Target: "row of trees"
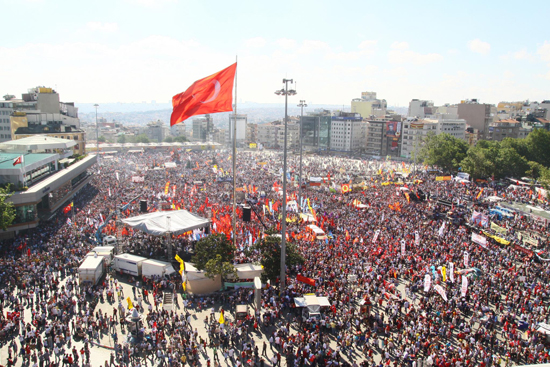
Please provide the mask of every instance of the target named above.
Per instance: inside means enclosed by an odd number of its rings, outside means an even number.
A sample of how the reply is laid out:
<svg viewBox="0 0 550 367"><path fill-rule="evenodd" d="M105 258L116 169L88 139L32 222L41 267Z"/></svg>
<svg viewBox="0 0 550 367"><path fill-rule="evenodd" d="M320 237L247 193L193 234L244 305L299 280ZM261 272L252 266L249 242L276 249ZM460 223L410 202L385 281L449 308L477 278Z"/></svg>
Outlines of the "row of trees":
<svg viewBox="0 0 550 367"><path fill-rule="evenodd" d="M539 129L532 131L525 139L505 138L502 142L481 140L474 146L470 146L464 141L448 134L430 135L426 137L418 156L425 164L437 166L446 171L452 173L459 171L467 172L474 178L490 178L499 179L507 177L513 177L518 178L527 176L537 180L550 181L550 131Z"/></svg>
<svg viewBox="0 0 550 367"><path fill-rule="evenodd" d="M236 249L225 234L220 233L207 236L198 241L195 247L195 254L192 259L197 269L204 270L208 277L213 278L220 274L224 280L236 278L236 271L232 264L235 254ZM280 276L281 237L273 235L274 233L266 233L266 236L251 247L249 255L254 252L260 254L260 263L263 267L262 280L264 283L268 280L274 281ZM303 264L304 260L297 247L293 242L286 241L286 264L287 268L299 264Z"/></svg>

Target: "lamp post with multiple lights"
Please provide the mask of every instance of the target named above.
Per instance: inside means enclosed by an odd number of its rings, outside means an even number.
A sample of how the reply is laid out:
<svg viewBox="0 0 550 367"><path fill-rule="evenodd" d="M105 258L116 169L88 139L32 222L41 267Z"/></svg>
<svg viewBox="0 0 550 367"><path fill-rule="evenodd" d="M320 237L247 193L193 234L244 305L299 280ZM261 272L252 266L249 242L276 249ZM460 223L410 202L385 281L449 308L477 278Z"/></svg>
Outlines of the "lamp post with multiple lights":
<svg viewBox="0 0 550 367"><path fill-rule="evenodd" d="M302 199L302 162L303 140L303 111L304 107L308 107L305 100L300 100L300 104L296 105L301 108L300 129L300 163L299 184L299 195L300 205L301 207ZM302 209L300 206L300 210Z"/></svg>
<svg viewBox="0 0 550 367"><path fill-rule="evenodd" d="M292 89L288 90L288 84L293 83L293 79L283 79L283 83L285 87L279 90L275 91L275 94L285 96L285 109L284 132L283 162L283 189L282 222L281 231L282 229L281 238L281 262L280 285L280 295L282 296L285 288L286 278L286 199L287 195L286 191L287 177L287 133L288 111L288 96L296 95L296 91Z"/></svg>
<svg viewBox="0 0 550 367"><path fill-rule="evenodd" d="M94 105L96 112L96 151L97 163L99 163L99 132L98 117L98 113L97 111L99 106L98 104L94 104Z"/></svg>

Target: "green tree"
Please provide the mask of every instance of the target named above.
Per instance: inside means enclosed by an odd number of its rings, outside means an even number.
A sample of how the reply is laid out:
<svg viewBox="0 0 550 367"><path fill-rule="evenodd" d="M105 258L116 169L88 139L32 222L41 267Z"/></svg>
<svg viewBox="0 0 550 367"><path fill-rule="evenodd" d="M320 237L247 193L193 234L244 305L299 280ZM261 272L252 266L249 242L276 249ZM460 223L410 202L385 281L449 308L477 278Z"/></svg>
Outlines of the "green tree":
<svg viewBox="0 0 550 367"><path fill-rule="evenodd" d="M526 175L535 180L538 180L539 178L542 174L545 167L540 164L540 163L532 161L529 161L528 164L529 168L526 172Z"/></svg>
<svg viewBox="0 0 550 367"><path fill-rule="evenodd" d="M206 264L211 260L215 260L218 262L231 262L233 261L236 249L233 245L231 241L228 240L225 234L221 233L217 234L213 234L200 239L195 246L195 254L192 259L192 261L195 265L197 269L202 270L206 269ZM217 258L218 254L221 259L218 261Z"/></svg>
<svg viewBox="0 0 550 367"><path fill-rule="evenodd" d="M466 156L461 163L462 170L468 173L475 179L482 178L484 179L492 176L494 172L494 162L488 159L487 154L487 149L482 147L483 146L479 144L474 147L471 147L468 151Z"/></svg>
<svg viewBox="0 0 550 367"><path fill-rule="evenodd" d="M180 142L182 143L188 141L186 137L184 136L178 136L174 137L174 139L175 142Z"/></svg>
<svg viewBox="0 0 550 367"><path fill-rule="evenodd" d="M174 138L171 136L167 136L164 140L164 142L170 143L174 142Z"/></svg>
<svg viewBox="0 0 550 367"><path fill-rule="evenodd" d="M425 164L439 167L446 171L457 171L462 161L466 156L468 149L468 145L464 140L458 139L446 133L436 135L430 134L424 139L423 144L419 153L419 158L423 160Z"/></svg>
<svg viewBox="0 0 550 367"><path fill-rule="evenodd" d="M117 142L118 143L122 144L126 143L126 135L120 135L119 137L118 135Z"/></svg>
<svg viewBox="0 0 550 367"><path fill-rule="evenodd" d="M213 280L217 275L221 276L222 280L233 279L237 278L237 272L234 266L230 262L226 261L222 261L221 255L217 254L216 258L208 260L208 261L205 265L205 275Z"/></svg>
<svg viewBox="0 0 550 367"><path fill-rule="evenodd" d="M16 212L13 203L7 201L13 194L8 187L4 188L0 188L0 228L6 230L13 222L16 216Z"/></svg>
<svg viewBox="0 0 550 367"><path fill-rule="evenodd" d="M97 140L98 140L98 142L106 143L104 142L106 142L106 138L103 136L99 136Z"/></svg>
<svg viewBox="0 0 550 367"><path fill-rule="evenodd" d="M138 143L148 143L150 142L149 139L146 134L140 134L135 137L135 142Z"/></svg>
<svg viewBox="0 0 550 367"><path fill-rule="evenodd" d="M494 175L496 180L497 179L508 177L514 177L518 178L524 176L529 169L530 168L527 159L519 154L515 149L511 148L504 148L501 146L498 152L495 162L495 170Z"/></svg>
<svg viewBox="0 0 550 367"><path fill-rule="evenodd" d="M529 134L526 139L526 144L529 152L526 158L539 163L546 167L550 167L550 132L543 129L536 129Z"/></svg>
<svg viewBox="0 0 550 367"><path fill-rule="evenodd" d="M272 235L268 235L252 247L253 250L257 251L261 254L261 258L260 262L263 267L262 278L264 282L268 280L275 281L280 275L281 267L280 259L281 261L281 238L278 236ZM287 269L292 266L304 263L304 258L299 252L295 243L287 241L286 244L286 263Z"/></svg>

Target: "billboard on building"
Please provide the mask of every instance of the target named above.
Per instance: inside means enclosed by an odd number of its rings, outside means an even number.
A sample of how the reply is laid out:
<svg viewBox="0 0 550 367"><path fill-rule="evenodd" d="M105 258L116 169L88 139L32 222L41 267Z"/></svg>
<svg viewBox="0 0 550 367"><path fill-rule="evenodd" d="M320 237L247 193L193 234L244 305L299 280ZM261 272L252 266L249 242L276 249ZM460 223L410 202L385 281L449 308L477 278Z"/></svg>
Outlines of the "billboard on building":
<svg viewBox="0 0 550 367"><path fill-rule="evenodd" d="M389 137L396 137L400 135L401 131L401 122L391 121L390 121L386 123L386 136Z"/></svg>

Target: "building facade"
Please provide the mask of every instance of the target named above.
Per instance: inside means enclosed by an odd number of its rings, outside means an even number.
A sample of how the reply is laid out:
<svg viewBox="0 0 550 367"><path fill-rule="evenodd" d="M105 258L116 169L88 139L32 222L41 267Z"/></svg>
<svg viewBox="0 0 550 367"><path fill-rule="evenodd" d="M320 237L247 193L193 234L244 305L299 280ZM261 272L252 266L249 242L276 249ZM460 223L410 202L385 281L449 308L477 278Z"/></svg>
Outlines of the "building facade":
<svg viewBox="0 0 550 367"><path fill-rule="evenodd" d="M229 114L229 118L228 133L226 134L227 138L227 142L229 145L232 144L234 132L234 125L236 120L236 137L237 145L241 145L246 142L247 137L246 133L247 133L247 114L239 114L235 115L233 114Z"/></svg>
<svg viewBox="0 0 550 367"><path fill-rule="evenodd" d="M417 118L421 119L433 114L435 109L433 101L426 100L412 99L410 103L409 102L408 115L406 116L413 118Z"/></svg>
<svg viewBox="0 0 550 367"><path fill-rule="evenodd" d="M355 113L335 112L332 117L330 135L330 147L331 151L348 152L360 152L363 147L364 149L364 132L362 118L359 113Z"/></svg>
<svg viewBox="0 0 550 367"><path fill-rule="evenodd" d="M281 121L276 121L272 122L258 125L258 142L262 144L266 148L272 149L279 148L278 141L279 129L284 128L284 126Z"/></svg>
<svg viewBox="0 0 550 367"><path fill-rule="evenodd" d="M303 140L303 147L304 151L310 151L314 152L321 151L326 151L330 150L330 145L332 117L330 111L322 111L311 113L301 117Z"/></svg>
<svg viewBox="0 0 550 367"><path fill-rule="evenodd" d="M11 131L10 116L14 113L13 106L13 102L5 99L4 101L0 101L0 142L8 141L11 140ZM5 98L15 97L13 96L8 96L5 96Z"/></svg>
<svg viewBox="0 0 550 367"><path fill-rule="evenodd" d="M457 106L458 118L460 119L464 119L469 126L479 131L479 139L486 139L489 134L489 125L493 120L491 113L492 105L488 104L481 104L475 99L463 101Z"/></svg>
<svg viewBox="0 0 550 367"><path fill-rule="evenodd" d="M193 118L192 123L192 141L205 142L211 140L211 135L214 129L213 119L208 113L202 117Z"/></svg>
<svg viewBox="0 0 550 367"><path fill-rule="evenodd" d="M356 98L351 101L351 113L357 113L363 118L370 118L374 116L378 117L385 116L387 108L387 103L385 99L377 99L377 95L376 92L361 92L361 98Z"/></svg>

